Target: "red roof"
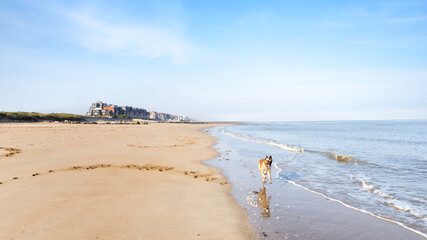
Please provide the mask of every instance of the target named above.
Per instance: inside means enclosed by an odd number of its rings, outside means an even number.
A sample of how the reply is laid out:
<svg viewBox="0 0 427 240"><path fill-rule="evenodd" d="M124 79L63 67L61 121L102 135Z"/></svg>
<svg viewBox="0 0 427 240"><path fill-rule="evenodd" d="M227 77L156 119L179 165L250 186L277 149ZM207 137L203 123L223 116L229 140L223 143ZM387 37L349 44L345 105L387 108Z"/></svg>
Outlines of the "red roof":
<svg viewBox="0 0 427 240"><path fill-rule="evenodd" d="M113 112L115 111L114 108L115 107L103 107L104 110L109 110Z"/></svg>

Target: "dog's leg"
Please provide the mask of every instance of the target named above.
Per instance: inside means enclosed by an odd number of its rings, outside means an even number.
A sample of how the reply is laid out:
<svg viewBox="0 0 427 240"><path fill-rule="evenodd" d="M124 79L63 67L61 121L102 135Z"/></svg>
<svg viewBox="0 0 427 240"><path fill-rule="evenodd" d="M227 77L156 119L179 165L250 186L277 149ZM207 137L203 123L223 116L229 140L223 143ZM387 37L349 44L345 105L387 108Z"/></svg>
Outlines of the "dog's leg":
<svg viewBox="0 0 427 240"><path fill-rule="evenodd" d="M269 168L268 171L269 183L272 184L271 173L271 168Z"/></svg>
<svg viewBox="0 0 427 240"><path fill-rule="evenodd" d="M263 170L262 172L260 169L260 171L262 178L262 182L265 183L266 183L266 175Z"/></svg>
<svg viewBox="0 0 427 240"><path fill-rule="evenodd" d="M259 170L262 178L262 182L265 183L266 181L265 180L266 178L265 173L262 167L261 160L258 165Z"/></svg>

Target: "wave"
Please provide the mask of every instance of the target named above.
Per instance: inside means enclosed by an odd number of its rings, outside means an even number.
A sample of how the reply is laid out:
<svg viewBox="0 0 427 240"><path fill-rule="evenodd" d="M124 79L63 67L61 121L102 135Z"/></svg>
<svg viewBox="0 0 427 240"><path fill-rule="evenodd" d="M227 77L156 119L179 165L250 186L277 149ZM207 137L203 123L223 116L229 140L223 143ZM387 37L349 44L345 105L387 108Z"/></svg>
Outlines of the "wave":
<svg viewBox="0 0 427 240"><path fill-rule="evenodd" d="M392 196L388 194L381 191L374 186L365 182L366 181L360 180L356 180L355 182L361 184L363 188L386 199L383 203L384 205L392 207L396 210L399 211L405 212L417 218L418 219L424 219L424 216L421 215L415 211L415 210L408 206L404 206L405 204L396 199Z"/></svg>
<svg viewBox="0 0 427 240"><path fill-rule="evenodd" d="M326 152L311 150L307 150L305 151L310 152L324 155L330 159L335 160L339 162L343 162L350 163L348 162L359 163L367 163L353 156L348 155L344 155L333 152Z"/></svg>
<svg viewBox="0 0 427 240"><path fill-rule="evenodd" d="M398 225L423 237L427 239L427 235L422 232L419 231L406 226L402 223L389 217L380 215L361 209L352 206L342 201L328 196L322 193L314 191L291 180L281 177L280 172L282 172L282 169L278 166L277 162L272 164L278 169L276 176L276 178L281 179L285 181L294 185L295 186L315 194L321 196L326 199L331 201L336 202L350 209L364 213L385 221L391 222ZM406 207L403 208L397 205L392 203L396 210L402 210L406 212L415 212L412 208ZM417 218L421 219L424 219L424 217L417 214L413 216L420 216ZM369 185L365 183L366 187L370 190L372 185Z"/></svg>
<svg viewBox="0 0 427 240"><path fill-rule="evenodd" d="M369 184L362 180L357 179L353 182L356 183L361 184L363 188L364 189L369 191L382 197L386 199L395 199L394 197L388 194L381 191L374 186L370 184Z"/></svg>
<svg viewBox="0 0 427 240"><path fill-rule="evenodd" d="M348 162L360 163L362 164L367 162L360 160L355 157L347 155L338 154L333 152L325 152L305 149L294 146L291 146L286 144L278 143L274 141L262 139L259 139L246 136L240 135L223 130L222 129L221 133L232 137L246 141L262 143L268 145L290 151L297 152L308 152L320 154L324 155L330 159L335 160L341 162L345 162L350 163Z"/></svg>
<svg viewBox="0 0 427 240"><path fill-rule="evenodd" d="M337 161L342 162L347 162L356 161L357 159L355 157L346 155L342 155L332 152L319 152L322 154L326 155L331 158Z"/></svg>
<svg viewBox="0 0 427 240"><path fill-rule="evenodd" d="M392 207L396 210L399 211L404 212L417 218L417 219L421 219L425 221L426 221L424 217L418 213L412 208L408 206L404 206L404 204L397 202L399 201L396 201L392 202L384 202L385 205Z"/></svg>
<svg viewBox="0 0 427 240"><path fill-rule="evenodd" d="M226 130L222 130L221 133L225 135L228 135L232 137L247 141L256 142L265 144L276 147L286 150L297 152L303 152L304 150L304 149L296 147L297 146L290 146L285 144L281 144L274 141L259 139L243 136L225 131Z"/></svg>

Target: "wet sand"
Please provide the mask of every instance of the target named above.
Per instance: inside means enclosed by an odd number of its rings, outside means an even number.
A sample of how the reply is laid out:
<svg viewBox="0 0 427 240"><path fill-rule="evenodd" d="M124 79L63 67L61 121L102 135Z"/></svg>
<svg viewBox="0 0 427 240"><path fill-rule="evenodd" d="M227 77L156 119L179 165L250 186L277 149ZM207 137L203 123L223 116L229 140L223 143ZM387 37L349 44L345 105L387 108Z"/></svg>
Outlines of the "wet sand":
<svg viewBox="0 0 427 240"><path fill-rule="evenodd" d="M406 239L421 240L425 238L411 231L405 229L394 223L376 218L370 215L350 209L336 202L331 201L295 186L289 183L285 183L280 186L265 185L265 198L270 197L269 202L269 211L273 210L268 218L262 216L262 209L259 203L260 194L253 194L255 199L260 207L253 209L248 209L252 214L251 218L262 231L269 235L269 239L361 239L396 239L394 240ZM258 190L262 189L261 185ZM276 180L276 184L280 184Z"/></svg>
<svg viewBox="0 0 427 240"><path fill-rule="evenodd" d="M291 183L275 178L278 170L272 165L272 172L273 184L262 184L261 177L257 167L257 163L259 159L242 156L230 149L225 142L219 141L216 146L221 155L217 158L207 161L208 164L224 169L223 173L234 186L232 192L237 202L248 211L250 220L259 239L327 239L331 240L350 239L360 240L369 239L389 239L398 240L402 239L425 240L423 236L406 229L392 222L380 219L365 213L354 210L334 201L329 200L322 196L296 186Z"/></svg>
<svg viewBox="0 0 427 240"><path fill-rule="evenodd" d="M216 125L210 124L165 124L133 125L75 125L44 123L26 123L16 124L0 124L0 214L0 239L248 239L255 238L252 229L248 224L246 211L234 201L230 193L232 187L218 169L209 166L200 162L217 156L215 150L209 147L215 143L214 138L201 130Z"/></svg>

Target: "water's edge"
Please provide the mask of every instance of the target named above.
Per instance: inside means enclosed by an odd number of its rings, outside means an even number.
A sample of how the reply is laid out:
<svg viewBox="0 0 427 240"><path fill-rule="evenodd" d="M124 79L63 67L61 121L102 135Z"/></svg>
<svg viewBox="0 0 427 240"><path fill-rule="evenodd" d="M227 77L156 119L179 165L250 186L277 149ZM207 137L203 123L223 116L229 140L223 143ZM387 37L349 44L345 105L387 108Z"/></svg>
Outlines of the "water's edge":
<svg viewBox="0 0 427 240"><path fill-rule="evenodd" d="M297 187L312 194L320 196L326 200L338 203L343 206L350 210L360 212L376 218L380 220L396 224L397 225L406 231L407 230L427 239L427 235L415 229L413 229L396 220L390 219L362 209L360 209L344 202L333 198L326 195L303 186L291 180L280 178L280 174L281 170L277 165L277 163L274 164L276 172L275 179L280 179ZM230 150L224 151L221 147L221 139L217 136L215 136L212 132L222 127L218 127L212 128L206 129L206 132L208 132L215 137L217 137L217 144L213 146L220 155L216 158L205 162L206 164L222 169L225 175L229 180L233 187L232 195L240 205L244 208L248 210L248 214L252 214L251 213L248 208L248 197L250 194L245 194L247 202L242 201L242 196L238 196L237 194L242 194L237 191L242 184L242 182L235 182L230 175L225 173L226 168L229 168L229 166L226 167L221 165L220 160L224 161L224 159L229 162L229 159L223 157L228 155ZM281 148L285 150L297 152L308 151L297 147L280 144L270 141L262 143L275 147ZM238 139L243 137L233 133L222 130L221 134L227 135ZM252 221L254 229L260 229L256 222ZM259 142L259 140L253 139L241 139L248 141ZM349 161L357 160L356 158L350 157L346 159ZM266 237L262 234L258 233L258 237ZM253 171L251 171L252 174L260 174ZM238 168L234 169L234 170L238 171ZM247 189L251 191L250 187ZM336 157L338 154L333 155ZM240 187L241 192L243 192Z"/></svg>

